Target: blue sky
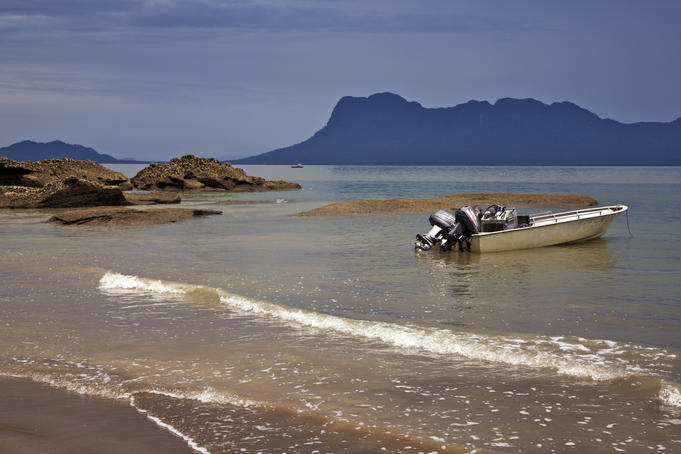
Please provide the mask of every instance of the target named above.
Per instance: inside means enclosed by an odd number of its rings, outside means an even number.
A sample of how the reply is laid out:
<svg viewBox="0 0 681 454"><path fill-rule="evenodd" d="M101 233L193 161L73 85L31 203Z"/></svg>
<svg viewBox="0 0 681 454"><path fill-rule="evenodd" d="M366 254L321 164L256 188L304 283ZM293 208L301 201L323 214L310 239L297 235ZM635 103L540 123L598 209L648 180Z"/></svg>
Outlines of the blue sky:
<svg viewBox="0 0 681 454"><path fill-rule="evenodd" d="M681 1L578 1L314 0L0 0L0 147L25 139L48 141L56 139L86 145L113 156L162 160L188 153L225 159L257 154L305 140L326 123L334 105L342 95L365 96L390 90L427 107L451 106L473 99L494 101L501 97L532 97L548 103L567 99L602 116L625 122L674 120L681 115Z"/></svg>

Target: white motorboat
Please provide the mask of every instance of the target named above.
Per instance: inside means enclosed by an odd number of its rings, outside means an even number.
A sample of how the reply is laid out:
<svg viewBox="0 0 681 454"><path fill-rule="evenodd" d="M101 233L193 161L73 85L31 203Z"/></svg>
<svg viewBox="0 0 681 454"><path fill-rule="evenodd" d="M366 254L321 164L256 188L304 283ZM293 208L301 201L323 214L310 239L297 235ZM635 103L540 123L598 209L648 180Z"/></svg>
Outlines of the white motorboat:
<svg viewBox="0 0 681 454"><path fill-rule="evenodd" d="M432 229L424 235L417 235L416 249L427 250L438 243L443 250L451 249L453 245L458 244L459 249L477 253L495 252L534 248L589 240L601 237L607 230L611 223L618 215L627 211L627 205L615 205L575 210L558 213L542 213L525 216L516 215L516 209L492 205L483 211L476 207L464 207L452 214L441 209L429 217Z"/></svg>

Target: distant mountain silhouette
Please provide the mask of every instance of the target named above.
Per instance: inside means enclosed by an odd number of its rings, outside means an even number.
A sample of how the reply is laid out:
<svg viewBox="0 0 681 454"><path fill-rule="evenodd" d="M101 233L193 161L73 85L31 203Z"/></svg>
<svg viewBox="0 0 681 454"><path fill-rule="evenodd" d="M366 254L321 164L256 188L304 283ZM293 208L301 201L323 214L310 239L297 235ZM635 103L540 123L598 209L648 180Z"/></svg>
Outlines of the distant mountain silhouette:
<svg viewBox="0 0 681 454"><path fill-rule="evenodd" d="M391 93L380 93L365 97L343 97L336 105L326 126L304 142L255 156L234 160L234 164L293 164L380 165L681 165L681 118L669 123L647 122L628 124L602 118L570 102L559 102L548 105L533 99L502 98L492 104L486 101L472 101L449 108L427 108Z"/></svg>
<svg viewBox="0 0 681 454"><path fill-rule="evenodd" d="M58 159L69 158L79 160L89 160L101 163L116 163L145 162L126 159L122 160L117 159L107 154L102 154L90 148L75 144L68 144L57 140L47 143L43 143L26 140L0 149L0 157L7 157L14 160L21 161L37 161L49 159Z"/></svg>

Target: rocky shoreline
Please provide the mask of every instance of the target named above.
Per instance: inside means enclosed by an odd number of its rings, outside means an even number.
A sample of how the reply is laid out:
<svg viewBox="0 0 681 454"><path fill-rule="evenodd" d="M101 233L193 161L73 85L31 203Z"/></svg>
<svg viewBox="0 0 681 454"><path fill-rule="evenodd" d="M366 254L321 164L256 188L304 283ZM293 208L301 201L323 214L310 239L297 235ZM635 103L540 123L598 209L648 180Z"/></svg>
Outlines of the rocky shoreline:
<svg viewBox="0 0 681 454"><path fill-rule="evenodd" d="M435 198L425 199L364 200L333 203L319 208L295 214L293 216L340 216L373 215L422 214L432 213L440 209L453 210L465 205L485 205L498 204L519 207L555 206L580 207L597 206L598 202L590 197L575 195L526 194L514 193L472 193L470 194L456 194Z"/></svg>
<svg viewBox="0 0 681 454"><path fill-rule="evenodd" d="M297 190L302 188L299 184L282 181L269 181L262 178L247 175L243 169L233 167L228 163L224 163L212 158L203 158L187 155L180 158L172 158L168 164L151 164L130 180L134 188L141 190L179 191L188 190L210 190L242 192Z"/></svg>
<svg viewBox="0 0 681 454"><path fill-rule="evenodd" d="M68 159L22 162L0 157L0 208L56 208L143 205L177 203L181 201L177 191L276 191L301 189L300 185L283 181L271 181L247 175L243 170L213 159L187 155L180 158L174 158L167 164L152 164L130 179L95 162ZM134 189L146 192L129 192Z"/></svg>
<svg viewBox="0 0 681 454"><path fill-rule="evenodd" d="M279 191L301 189L300 185L284 181L271 181L248 175L241 169L214 159L186 155L180 158L174 158L165 164L151 164L130 179L95 162L69 159L21 162L0 157L0 208L54 208L121 207L133 205L176 204L181 203L180 191ZM500 204L521 207L578 207L597 206L597 201L590 197L573 195L523 194L511 193L474 193L451 195L429 199L361 200L335 203L297 214L292 216L330 216L421 214L433 212L439 209L455 209L465 205L481 205ZM135 210L120 209L101 209L96 212L78 210L50 218L50 222L68 225L148 225L188 219L206 214L221 214L210 210L173 209Z"/></svg>
<svg viewBox="0 0 681 454"><path fill-rule="evenodd" d="M13 186L0 187L0 208L54 208L119 205L130 205L120 188L113 186L106 186L72 176L64 179L50 182L41 187Z"/></svg>

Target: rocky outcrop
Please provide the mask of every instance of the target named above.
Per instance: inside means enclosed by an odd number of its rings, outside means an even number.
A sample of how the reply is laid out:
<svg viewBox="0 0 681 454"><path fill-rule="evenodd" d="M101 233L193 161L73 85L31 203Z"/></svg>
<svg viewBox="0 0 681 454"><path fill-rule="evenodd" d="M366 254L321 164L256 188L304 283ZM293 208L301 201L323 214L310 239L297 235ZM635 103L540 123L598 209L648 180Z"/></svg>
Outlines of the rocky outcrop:
<svg viewBox="0 0 681 454"><path fill-rule="evenodd" d="M126 176L91 161L81 161L70 159L21 162L0 157L0 208L50 208L157 204L180 203L180 195L164 192L138 193L122 193L134 188Z"/></svg>
<svg viewBox="0 0 681 454"><path fill-rule="evenodd" d="M474 205L487 206L493 204L507 205L521 208L526 207L543 207L572 206L576 207L595 206L599 203L590 197L575 195L528 194L506 193L474 193L472 194L457 194L429 199L365 200L333 203L316 209L296 214L296 216L345 215L379 215L402 214L425 214L434 212L440 209L453 210L465 205Z"/></svg>
<svg viewBox="0 0 681 454"><path fill-rule="evenodd" d="M167 164L151 164L132 178L131 182L136 189L147 190L179 191L190 190L218 190L240 192L292 190L300 189L301 185L283 181L269 181L262 178L247 175L243 169L233 167L228 163L222 163L216 159L196 157L192 155L187 155L180 158L174 158Z"/></svg>
<svg viewBox="0 0 681 454"><path fill-rule="evenodd" d="M122 205L129 205L121 190L115 186L105 186L71 176L63 180L51 182L41 187L13 186L0 186L0 207L9 208L53 208Z"/></svg>
<svg viewBox="0 0 681 454"><path fill-rule="evenodd" d="M91 161L81 161L70 159L21 162L0 157L0 207L19 208L51 208L85 206L118 205L129 205L118 185L128 182L127 176L106 168L99 164Z"/></svg>
<svg viewBox="0 0 681 454"><path fill-rule="evenodd" d="M5 158L0 158L0 186L8 186L43 187L51 183L62 181L69 177L73 177L105 186L117 186L125 183L129 180L122 173L113 171L93 161L83 161L71 159L54 159L39 161L20 162Z"/></svg>
<svg viewBox="0 0 681 454"><path fill-rule="evenodd" d="M84 225L122 227L143 226L178 222L183 220L210 215L220 215L221 211L215 210L180 208L169 208L137 209L113 207L96 208L72 210L51 217L47 222L63 225L75 226Z"/></svg>

